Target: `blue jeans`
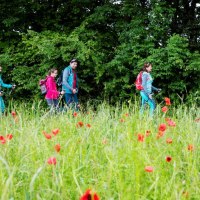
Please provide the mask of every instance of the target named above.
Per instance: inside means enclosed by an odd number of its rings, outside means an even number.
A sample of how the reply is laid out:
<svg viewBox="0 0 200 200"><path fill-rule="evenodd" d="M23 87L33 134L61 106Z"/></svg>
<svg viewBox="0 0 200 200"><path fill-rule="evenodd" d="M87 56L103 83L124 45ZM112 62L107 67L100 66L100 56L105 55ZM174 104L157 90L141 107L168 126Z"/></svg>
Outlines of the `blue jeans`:
<svg viewBox="0 0 200 200"><path fill-rule="evenodd" d="M156 107L156 104L154 99L150 99L146 93L142 91L140 91L140 94L142 98L141 106L140 113L142 114L144 110L145 105L147 102L150 107L150 115L152 118L153 114L153 113Z"/></svg>
<svg viewBox="0 0 200 200"><path fill-rule="evenodd" d="M69 106L70 106L71 103L74 103L75 107L75 110L79 110L78 99L77 94L75 94L65 93L64 95L65 101L68 107Z"/></svg>
<svg viewBox="0 0 200 200"><path fill-rule="evenodd" d="M47 103L50 108L56 108L58 105L58 99L46 99Z"/></svg>
<svg viewBox="0 0 200 200"><path fill-rule="evenodd" d="M5 106L3 98L0 96L0 114L4 112L5 110Z"/></svg>

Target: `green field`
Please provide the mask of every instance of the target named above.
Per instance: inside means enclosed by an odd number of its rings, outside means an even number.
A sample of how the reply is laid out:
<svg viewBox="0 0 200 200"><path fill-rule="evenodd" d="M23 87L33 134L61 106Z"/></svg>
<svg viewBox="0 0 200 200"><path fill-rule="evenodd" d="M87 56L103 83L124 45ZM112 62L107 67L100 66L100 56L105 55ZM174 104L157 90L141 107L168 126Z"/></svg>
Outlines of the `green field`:
<svg viewBox="0 0 200 200"><path fill-rule="evenodd" d="M1 200L37 200L61 200L77 200L89 188L95 191L98 195L100 199L111 200L115 200L156 199L161 200L196 199L200 199L200 165L199 144L200 122L194 119L200 118L200 113L199 108L192 106L188 108L182 105L175 109L172 104L166 114L161 111L161 107L157 107L155 115L153 119L148 118L146 113L141 117L139 113L137 104L131 103L127 105L116 106L112 107L102 102L95 109L91 106L87 106L86 111L80 112L74 116L71 110L66 113L51 116L45 112L38 106L29 107L25 105L13 108L16 113L6 115L0 118L0 134L1 138L0 143L0 188ZM158 129L161 124L166 124L166 130L160 134ZM175 122L175 126L169 126L165 118L170 118ZM56 164L49 164L48 159L52 157L56 157ZM60 153L55 150L55 144L60 144ZM153 170L152 172L145 171L146 166L151 166ZM50 134L46 136L52 138L46 139L45 134ZM147 131L151 132L146 136ZM6 137L7 134L13 134Z"/></svg>

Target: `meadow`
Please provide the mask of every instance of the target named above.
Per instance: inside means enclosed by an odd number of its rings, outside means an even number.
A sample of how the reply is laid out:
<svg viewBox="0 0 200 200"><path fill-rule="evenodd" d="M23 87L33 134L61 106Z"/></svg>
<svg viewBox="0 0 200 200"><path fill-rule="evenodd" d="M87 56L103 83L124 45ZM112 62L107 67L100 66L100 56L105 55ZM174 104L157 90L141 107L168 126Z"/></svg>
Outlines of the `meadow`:
<svg viewBox="0 0 200 200"><path fill-rule="evenodd" d="M76 112L70 111L51 116L39 104L15 106L8 112L7 116L0 117L0 190L1 200L78 200L87 189L91 189L101 200L159 200L200 199L200 157L199 153L200 111L194 104L189 107L182 105L176 108L172 105L167 106L168 111L162 110L162 106L158 105L153 119L149 118L147 113L140 117L138 104L132 101L128 104L112 106L102 103L95 107L88 105L84 111Z"/></svg>

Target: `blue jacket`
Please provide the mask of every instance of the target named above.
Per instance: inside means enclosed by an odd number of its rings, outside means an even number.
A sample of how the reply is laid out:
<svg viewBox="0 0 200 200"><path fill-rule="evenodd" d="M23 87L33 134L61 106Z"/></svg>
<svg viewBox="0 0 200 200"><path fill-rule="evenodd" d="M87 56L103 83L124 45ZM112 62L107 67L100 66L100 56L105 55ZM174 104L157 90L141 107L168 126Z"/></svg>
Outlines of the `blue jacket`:
<svg viewBox="0 0 200 200"><path fill-rule="evenodd" d="M66 93L72 94L74 77L74 73L71 67L72 66L69 66L65 68L63 72L63 77L62 88L65 92ZM76 72L76 87L78 93L78 77Z"/></svg>
<svg viewBox="0 0 200 200"><path fill-rule="evenodd" d="M152 93L153 90L158 91L158 88L157 88L152 85L153 81L153 79L150 73L146 72L143 72L142 77L142 85L144 89L145 90L141 90L144 92L148 95Z"/></svg>

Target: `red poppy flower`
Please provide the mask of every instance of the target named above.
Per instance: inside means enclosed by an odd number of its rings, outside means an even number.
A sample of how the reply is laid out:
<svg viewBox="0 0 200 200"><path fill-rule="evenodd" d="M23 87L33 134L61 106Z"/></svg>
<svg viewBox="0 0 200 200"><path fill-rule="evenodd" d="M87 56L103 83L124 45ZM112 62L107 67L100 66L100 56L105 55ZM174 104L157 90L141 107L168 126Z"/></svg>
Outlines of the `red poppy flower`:
<svg viewBox="0 0 200 200"><path fill-rule="evenodd" d="M170 98L165 97L164 99L166 104L167 105L171 105Z"/></svg>
<svg viewBox="0 0 200 200"><path fill-rule="evenodd" d="M5 139L4 136L0 136L0 140L4 140Z"/></svg>
<svg viewBox="0 0 200 200"><path fill-rule="evenodd" d="M126 121L122 118L121 117L120 122L124 123L122 122L124 122Z"/></svg>
<svg viewBox="0 0 200 200"><path fill-rule="evenodd" d="M16 116L16 112L14 111L12 111L11 114L14 118Z"/></svg>
<svg viewBox="0 0 200 200"><path fill-rule="evenodd" d="M145 169L146 172L153 172L154 170L152 166L146 166Z"/></svg>
<svg viewBox="0 0 200 200"><path fill-rule="evenodd" d="M1 140L1 143L4 144L6 143L6 139L4 138L5 139Z"/></svg>
<svg viewBox="0 0 200 200"><path fill-rule="evenodd" d="M74 117L77 117L78 115L77 111L76 113L75 111L73 114Z"/></svg>
<svg viewBox="0 0 200 200"><path fill-rule="evenodd" d="M149 130L147 130L145 135L146 135L147 138L151 133L151 131Z"/></svg>
<svg viewBox="0 0 200 200"><path fill-rule="evenodd" d="M172 158L171 156L167 156L166 159L167 162L171 162Z"/></svg>
<svg viewBox="0 0 200 200"><path fill-rule="evenodd" d="M100 200L100 199L97 194L89 189L87 190L86 191L80 198L80 200Z"/></svg>
<svg viewBox="0 0 200 200"><path fill-rule="evenodd" d="M46 138L47 139L51 139L52 137L52 136L44 131L43 132L43 133Z"/></svg>
<svg viewBox="0 0 200 200"><path fill-rule="evenodd" d="M86 124L86 127L91 128L91 125L90 124Z"/></svg>
<svg viewBox="0 0 200 200"><path fill-rule="evenodd" d="M157 135L157 139L159 139L159 138L164 136L164 131L159 131Z"/></svg>
<svg viewBox="0 0 200 200"><path fill-rule="evenodd" d="M168 107L167 106L163 106L165 107L162 107L161 111L162 109L162 112L166 113L168 111Z"/></svg>
<svg viewBox="0 0 200 200"><path fill-rule="evenodd" d="M52 130L52 132L55 136L61 131L59 129L56 129Z"/></svg>
<svg viewBox="0 0 200 200"><path fill-rule="evenodd" d="M166 141L166 143L171 144L172 143L172 139L171 138L167 138Z"/></svg>
<svg viewBox="0 0 200 200"><path fill-rule="evenodd" d="M79 121L76 125L76 127L83 127L83 125L84 125L82 121Z"/></svg>
<svg viewBox="0 0 200 200"><path fill-rule="evenodd" d="M57 162L55 157L50 157L47 161L48 164L51 165L56 165Z"/></svg>
<svg viewBox="0 0 200 200"><path fill-rule="evenodd" d="M157 129L160 131L164 132L166 129L166 124L160 124L159 128Z"/></svg>
<svg viewBox="0 0 200 200"><path fill-rule="evenodd" d="M139 134L137 135L138 139L139 142L143 142L144 140L144 135L143 134Z"/></svg>
<svg viewBox="0 0 200 200"><path fill-rule="evenodd" d="M188 145L188 150L191 151L195 150L194 149L194 146L191 144Z"/></svg>
<svg viewBox="0 0 200 200"><path fill-rule="evenodd" d="M124 114L125 117L128 117L129 115L129 113Z"/></svg>
<svg viewBox="0 0 200 200"><path fill-rule="evenodd" d="M60 144L56 144L55 147L54 147L56 152L60 152L60 148L61 150Z"/></svg>
<svg viewBox="0 0 200 200"><path fill-rule="evenodd" d="M6 137L9 141L10 140L13 138L13 135L11 134L7 134Z"/></svg>
<svg viewBox="0 0 200 200"><path fill-rule="evenodd" d="M167 121L168 125L174 127L176 126L176 123L170 119L170 120Z"/></svg>

